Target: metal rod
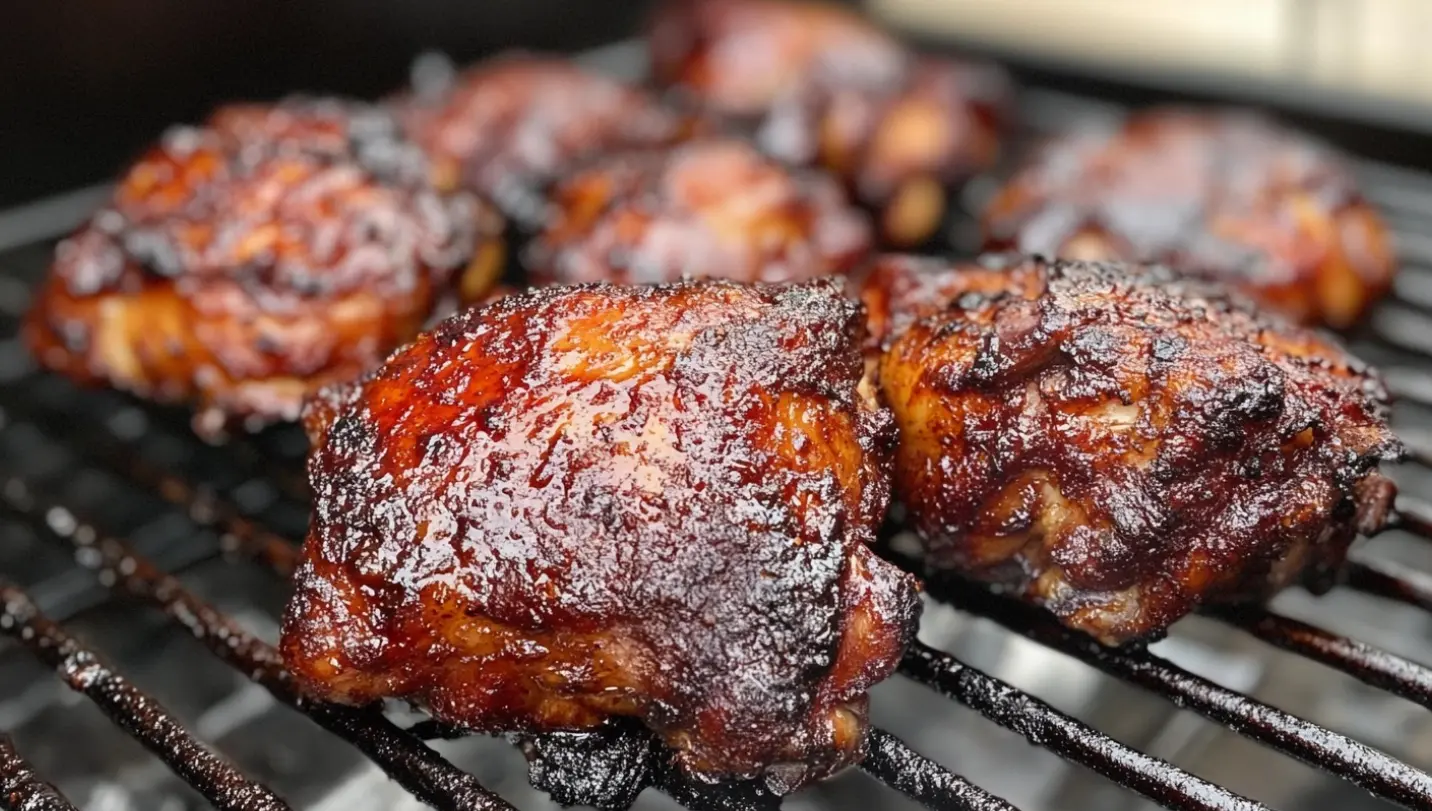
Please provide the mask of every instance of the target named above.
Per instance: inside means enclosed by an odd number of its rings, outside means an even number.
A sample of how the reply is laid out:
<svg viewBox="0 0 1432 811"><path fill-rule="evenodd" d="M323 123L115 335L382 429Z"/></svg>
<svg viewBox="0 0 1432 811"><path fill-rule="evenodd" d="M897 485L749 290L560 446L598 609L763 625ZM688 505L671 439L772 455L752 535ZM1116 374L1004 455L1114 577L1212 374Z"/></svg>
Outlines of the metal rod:
<svg viewBox="0 0 1432 811"><path fill-rule="evenodd" d="M1209 613L1267 643L1317 661L1366 683L1432 709L1432 670L1420 664L1359 641L1346 638L1301 621L1273 613L1264 608L1251 606L1234 609L1218 609Z"/></svg>
<svg viewBox="0 0 1432 811"><path fill-rule="evenodd" d="M119 539L103 536L94 527L75 518L67 509L33 495L22 481L10 477L0 488L0 506L22 517L50 537L72 547L80 565L96 571L102 580L117 590L155 606L201 641L211 652L267 690L278 700L304 713L322 727L349 741L377 763L388 775L425 803L444 811L514 811L511 806L376 711L311 701L301 696L274 648L251 635L184 587L176 578L162 572Z"/></svg>
<svg viewBox="0 0 1432 811"><path fill-rule="evenodd" d="M1344 567L1345 585L1354 590L1373 596L1404 603L1428 611L1432 611L1432 575L1416 571L1405 571L1394 574L1385 562L1350 562Z"/></svg>
<svg viewBox="0 0 1432 811"><path fill-rule="evenodd" d="M243 515L237 507L210 491L194 486L181 477L160 469L146 462L110 433L70 422L59 423L32 406L6 400L3 409L50 433L64 431L69 437L78 434L89 455L115 473L150 489L160 498L181 509L197 525L218 531L221 548L225 554L257 560L286 578L291 574L298 561L298 546Z"/></svg>
<svg viewBox="0 0 1432 811"><path fill-rule="evenodd" d="M1279 752L1335 774L1372 793L1418 811L1432 811L1432 776L1362 743L1197 676L1140 648L1109 649L1083 634L1064 627L1049 614L1014 599L994 595L982 586L945 575L926 580L929 594L961 610L990 619L1041 644L1071 656L1102 671L1139 686L1228 727Z"/></svg>
<svg viewBox="0 0 1432 811"><path fill-rule="evenodd" d="M90 698L108 717L158 757L217 808L227 811L287 811L290 807L268 788L245 777L237 768L198 741L155 700L137 689L97 656L42 615L30 599L19 587L0 579L0 631L17 640L42 662L55 669L68 686Z"/></svg>
<svg viewBox="0 0 1432 811"><path fill-rule="evenodd" d="M916 641L903 659L900 670L911 678L965 704L1001 726L1020 734L1032 742L1129 788L1166 807L1188 811L1269 811L1266 807L1158 759L1128 747L1006 683L969 666L950 655Z"/></svg>
<svg viewBox="0 0 1432 811"><path fill-rule="evenodd" d="M903 741L883 729L873 728L869 734L867 755L859 768L934 811L1019 811L1012 804L972 784L909 748Z"/></svg>
<svg viewBox="0 0 1432 811"><path fill-rule="evenodd" d="M8 736L0 733L0 806L13 811L78 811L52 784L40 778L29 763L23 759Z"/></svg>
<svg viewBox="0 0 1432 811"><path fill-rule="evenodd" d="M1422 500L1406 496L1398 496L1395 509L1391 519L1389 527L1398 529L1432 539L1432 504Z"/></svg>

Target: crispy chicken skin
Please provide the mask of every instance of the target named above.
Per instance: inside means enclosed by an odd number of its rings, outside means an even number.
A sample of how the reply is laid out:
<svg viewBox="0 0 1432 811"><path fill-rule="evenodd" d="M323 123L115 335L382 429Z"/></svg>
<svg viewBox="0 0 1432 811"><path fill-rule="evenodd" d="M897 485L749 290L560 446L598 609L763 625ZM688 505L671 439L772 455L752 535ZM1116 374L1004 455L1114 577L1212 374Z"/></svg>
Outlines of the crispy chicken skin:
<svg viewBox="0 0 1432 811"><path fill-rule="evenodd" d="M780 0L672 0L659 8L650 33L654 76L676 99L752 132L763 148L789 164L822 166L841 178L855 199L875 212L881 237L889 244L906 247L930 240L946 211L947 190L992 165L999 156L1000 136L1010 117L1012 85L1006 72L994 65L916 56L852 10L826 4Z"/></svg>
<svg viewBox="0 0 1432 811"><path fill-rule="evenodd" d="M606 282L640 284L674 281L686 276L718 278L749 282L787 282L850 271L867 257L871 244L868 218L848 204L838 185L823 175L800 169L787 169L741 140L720 138L690 141L668 149L617 154L600 159L553 189L554 213L551 223L527 246L526 266L537 282Z"/></svg>
<svg viewBox="0 0 1432 811"><path fill-rule="evenodd" d="M886 505L893 426L862 379L860 311L833 281L786 287L689 282L651 287L578 286L537 289L458 314L398 353L363 383L326 391L306 411L315 512L283 626L282 654L306 692L354 705L394 696L422 703L440 720L486 731L590 729L612 716L636 716L672 745L686 769L705 776L762 775L787 790L830 774L862 757L868 688L893 672L919 612L915 582L867 550Z"/></svg>
<svg viewBox="0 0 1432 811"><path fill-rule="evenodd" d="M1148 260L1166 263L1178 270L1236 286L1266 305L1302 322L1349 328L1390 288L1396 265L1389 234L1376 211L1362 199L1348 170L1332 148L1247 112L1160 108L1133 115L1118 130L1073 133L1054 140L1033 155L990 204L983 218L986 248L1082 259Z"/></svg>
<svg viewBox="0 0 1432 811"><path fill-rule="evenodd" d="M983 290L995 265L945 268L943 275L975 274L972 283L925 283L945 305L894 336L880 364L880 387L902 433L895 471L896 497L903 502L935 568L951 568L1013 589L1108 645L1157 634L1202 603L1261 599L1294 582L1326 588L1357 532L1373 532L1384 522L1394 490L1376 464L1400 456L1400 445L1386 425L1385 394L1375 374L1326 337L1259 312L1199 281L1181 280L1162 267L1012 259L1001 291Z"/></svg>
<svg viewBox="0 0 1432 811"><path fill-rule="evenodd" d="M496 277L500 218L469 195L438 195L428 185L422 156L399 138L392 118L376 108L329 101L292 100L276 105L221 108L205 127L175 127L127 172L110 202L57 248L54 264L25 321L24 336L41 364L86 384L105 383L162 402L192 401L198 408L195 430L213 437L237 421L250 427L297 418L304 395L324 384L356 377L417 331L438 298L449 293L461 272L466 293L480 295Z"/></svg>
<svg viewBox="0 0 1432 811"><path fill-rule="evenodd" d="M395 103L408 134L429 153L437 186L445 189L466 188L494 201L523 226L540 226L541 212L532 210L545 184L560 177L586 157L619 150L668 144L683 138L698 127L696 122L663 107L647 91L583 69L564 59L513 52L482 62L443 84L417 88Z"/></svg>

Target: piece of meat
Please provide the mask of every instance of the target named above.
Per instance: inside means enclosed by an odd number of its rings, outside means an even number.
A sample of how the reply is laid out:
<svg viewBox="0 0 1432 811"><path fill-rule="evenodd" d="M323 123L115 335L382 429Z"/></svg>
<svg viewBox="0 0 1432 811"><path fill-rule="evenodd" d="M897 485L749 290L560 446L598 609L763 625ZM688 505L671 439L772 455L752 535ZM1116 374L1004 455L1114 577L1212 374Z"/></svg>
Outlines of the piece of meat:
<svg viewBox="0 0 1432 811"><path fill-rule="evenodd" d="M547 183L564 176L585 158L614 151L671 144L697 130L700 123L667 109L644 90L582 68L565 59L510 52L479 63L446 82L416 88L394 103L408 133L430 155L436 184L443 189L465 188L497 203L507 215L526 228L540 227L544 218L540 193Z"/></svg>
<svg viewBox="0 0 1432 811"><path fill-rule="evenodd" d="M1183 272L1226 283L1301 322L1349 328L1390 288L1397 264L1388 232L1376 210L1363 200L1344 161L1331 147L1249 112L1158 108L1136 114L1114 130L1078 131L1055 139L1033 154L989 205L983 217L985 248L1071 258L1161 261Z"/></svg>
<svg viewBox="0 0 1432 811"><path fill-rule="evenodd" d="M321 385L356 377L417 331L437 301L460 285L467 296L481 296L502 267L501 218L468 194L440 195L428 187L422 154L402 140L392 117L375 107L333 101L296 99L274 105L221 108L203 127L176 127L126 172L110 202L57 248L54 264L25 321L24 336L41 364L86 384L107 384L161 402L192 401L198 408L195 429L213 438L236 422L254 428L273 421L296 419L305 394Z"/></svg>
<svg viewBox="0 0 1432 811"><path fill-rule="evenodd" d="M680 102L753 134L762 148L784 161L798 165L818 165L838 175L858 202L874 211L882 240L904 248L929 241L946 213L948 191L997 161L1001 135L1011 119L1012 85L1006 72L991 64L916 56L852 10L827 4L782 0L675 0L659 7L650 34L654 76Z"/></svg>
<svg viewBox="0 0 1432 811"><path fill-rule="evenodd" d="M931 313L893 336L879 368L880 388L901 429L894 488L925 546L929 563L1010 588L1109 645L1154 635L1204 602L1260 600L1295 581L1326 589L1356 533L1380 529L1395 491L1376 466L1400 456L1400 444L1387 427L1385 394L1376 375L1329 338L1252 309L1251 305L1160 267L1011 258L1002 290L988 290L993 264L925 270L947 276L974 273L969 285L949 279L922 285L944 304L921 303Z"/></svg>
<svg viewBox="0 0 1432 811"><path fill-rule="evenodd" d="M616 283L641 284L674 281L687 276L770 282L798 281L853 270L868 254L871 244L868 218L848 204L836 182L808 170L788 169L741 140L704 138L666 149L605 156L558 185L551 194L555 213L550 224L528 244L524 260L533 279L541 283L606 281Z"/></svg>
<svg viewBox="0 0 1432 811"><path fill-rule="evenodd" d="M857 273L849 277L848 293L865 306L867 326L865 344L868 352L879 353L915 322L939 313L965 294L992 295L1006 291L1010 283L1006 257L991 256L982 260L955 264L940 258L902 254L886 254L877 257Z"/></svg>
<svg viewBox="0 0 1432 811"><path fill-rule="evenodd" d="M694 282L648 287L580 286L537 289L458 314L398 353L361 384L333 389L313 401L305 419L314 445L308 466L316 507L282 631L284 659L309 695L358 705L392 696L420 703L443 722L489 731L580 730L615 716L635 716L660 735L690 771L709 777L764 775L783 791L830 774L862 757L869 687L892 673L913 630L919 605L914 581L867 549L886 506L893 427L862 378L860 310L830 281L786 287Z"/></svg>

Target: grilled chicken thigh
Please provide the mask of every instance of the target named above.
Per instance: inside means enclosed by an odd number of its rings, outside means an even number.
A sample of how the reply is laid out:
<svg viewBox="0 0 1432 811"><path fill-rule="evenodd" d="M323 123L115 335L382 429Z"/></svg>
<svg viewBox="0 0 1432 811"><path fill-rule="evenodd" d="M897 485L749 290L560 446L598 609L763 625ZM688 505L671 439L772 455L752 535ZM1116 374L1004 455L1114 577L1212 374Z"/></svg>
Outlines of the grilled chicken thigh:
<svg viewBox="0 0 1432 811"><path fill-rule="evenodd" d="M608 282L634 284L668 282L688 276L771 282L797 281L851 270L865 259L871 246L869 222L862 212L850 206L836 183L812 171L785 168L744 142L732 138L688 141L670 149L616 154L598 160L556 186L552 194L554 213L550 224L527 246L526 265L535 282Z"/></svg>
<svg viewBox="0 0 1432 811"><path fill-rule="evenodd" d="M1053 140L1022 166L989 206L983 217L986 248L1071 258L1161 261L1183 272L1229 284L1298 321L1348 328L1390 288L1396 265L1387 230L1376 211L1361 198L1349 170L1331 148L1250 113L1161 108L1135 114L1117 130L1077 132Z"/></svg>
<svg viewBox="0 0 1432 811"><path fill-rule="evenodd" d="M472 296L483 294L500 269L500 217L468 195L439 195L428 186L422 156L402 141L392 118L376 108L330 101L292 100L275 105L221 108L204 127L175 127L126 173L109 203L57 249L55 262L26 319L25 337L42 364L84 383L105 383L161 402L192 401L199 407L196 429L213 436L236 420L252 426L297 418L304 394L326 383L348 379L377 364L388 351L417 332L437 300L460 285Z"/></svg>
<svg viewBox="0 0 1432 811"><path fill-rule="evenodd" d="M540 194L546 183L562 177L586 157L627 149L672 144L697 128L694 121L664 108L648 92L582 68L564 59L510 52L480 63L442 85L418 88L395 104L410 136L429 154L438 187L448 189L465 188L495 202L510 216L528 229L541 226Z"/></svg>
<svg viewBox="0 0 1432 811"><path fill-rule="evenodd" d="M1158 267L1031 259L969 267L891 263L866 293L925 315L889 329L879 369L880 387L901 431L894 486L924 544L930 564L1007 586L1056 613L1063 621L1112 645L1156 634L1203 602L1262 599L1294 581L1326 588L1356 533L1380 528L1394 492L1376 464L1398 457L1401 447L1386 425L1385 394L1375 375L1328 338L1256 311L1251 306ZM900 272L928 278L899 280Z"/></svg>
<svg viewBox="0 0 1432 811"><path fill-rule="evenodd" d="M595 727L611 716L637 716L676 750L684 767L705 776L765 775L784 790L821 778L861 758L866 724L866 691L894 670L918 613L915 582L866 549L886 506L893 427L862 378L860 310L831 282L785 287L689 282L654 287L558 286L510 296L453 317L405 348L361 384L335 388L314 401L305 418L315 446L309 464L316 509L283 630L283 656L306 690L317 697L358 704L393 696L420 702L442 721L488 731L574 730Z"/></svg>
<svg viewBox="0 0 1432 811"><path fill-rule="evenodd" d="M655 78L678 100L754 135L763 148L787 163L822 166L842 179L855 199L875 212L881 238L899 247L924 243L934 234L945 212L947 191L993 163L999 155L1000 136L1010 117L1012 85L1005 71L993 65L917 56L851 10L821 3L781 0L673 0L660 8L652 24L650 38Z"/></svg>

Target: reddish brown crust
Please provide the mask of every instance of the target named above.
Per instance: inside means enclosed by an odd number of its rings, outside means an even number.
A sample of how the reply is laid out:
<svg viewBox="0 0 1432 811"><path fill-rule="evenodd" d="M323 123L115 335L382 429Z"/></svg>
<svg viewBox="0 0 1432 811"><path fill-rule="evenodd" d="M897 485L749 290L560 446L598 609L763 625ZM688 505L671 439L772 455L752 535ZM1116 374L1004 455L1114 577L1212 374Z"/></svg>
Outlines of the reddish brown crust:
<svg viewBox="0 0 1432 811"><path fill-rule="evenodd" d="M655 76L674 96L704 111L750 128L764 148L787 163L822 166L840 177L856 199L876 212L881 235L888 243L907 246L927 241L943 218L946 189L993 165L999 154L1000 137L1010 118L1012 85L1006 72L992 64L914 57L896 41L852 11L826 4L773 0L678 0L663 5L653 21L650 38Z"/></svg>
<svg viewBox="0 0 1432 811"><path fill-rule="evenodd" d="M407 132L431 157L434 179L440 188L466 188L494 201L523 223L541 218L523 209L546 183L563 176L584 158L613 151L670 144L686 137L698 124L663 107L646 91L583 69L564 59L511 52L481 63L460 74L450 86L418 89L395 104Z"/></svg>
<svg viewBox="0 0 1432 811"><path fill-rule="evenodd" d="M1375 531L1385 517L1389 484L1376 473L1377 462L1397 458L1401 447L1386 424L1385 394L1376 375L1331 340L1265 315L1161 268L1031 260L1010 267L1003 291L965 292L894 339L880 366L881 388L903 434L896 465L896 491L925 542L931 563L1012 587L1072 625L1112 644L1154 634L1204 602L1263 598L1303 576L1317 581L1341 564L1356 531ZM951 291L963 285L947 280L922 289ZM981 285L991 279L988 266L972 270ZM953 276L966 271L957 267L931 271Z"/></svg>
<svg viewBox="0 0 1432 811"><path fill-rule="evenodd" d="M358 375L415 332L461 268L492 249L502 225L495 214L467 195L440 196L427 187L422 157L398 138L395 121L374 107L293 99L275 106L246 105L220 109L204 128L176 127L128 171L110 203L57 249L55 262L26 320L25 337L42 364L86 384L106 383L161 402L194 401L200 408L195 427L216 434L232 419L255 425L296 417L304 394L312 388Z"/></svg>
<svg viewBox="0 0 1432 811"><path fill-rule="evenodd" d="M525 265L539 282L659 283L689 276L771 282L795 281L850 271L867 256L871 246L868 219L847 203L839 187L827 177L804 170L787 169L743 142L731 138L691 141L666 150L620 154L602 158L553 189L553 221L529 244Z"/></svg>
<svg viewBox="0 0 1432 811"><path fill-rule="evenodd" d="M1300 321L1348 328L1389 289L1397 265L1387 230L1375 210L1362 199L1347 168L1331 148L1249 113L1168 108L1136 114L1115 131L1075 133L1053 141L1020 168L983 215L986 248L1085 259L1134 259L1164 262L1182 271L1225 282Z"/></svg>
<svg viewBox="0 0 1432 811"><path fill-rule="evenodd" d="M867 689L893 671L918 613L915 583L866 549L886 506L892 433L888 414L860 395L859 310L831 283L777 289L707 282L643 288L567 287L520 293L457 315L401 351L362 384L333 390L314 401L305 419L315 444L309 467L316 509L283 628L284 658L309 694L356 704L394 695L423 703L441 720L486 730L546 730L591 728L612 715L638 716L677 750L687 769L714 776L774 773L790 787L825 776L861 757Z"/></svg>

